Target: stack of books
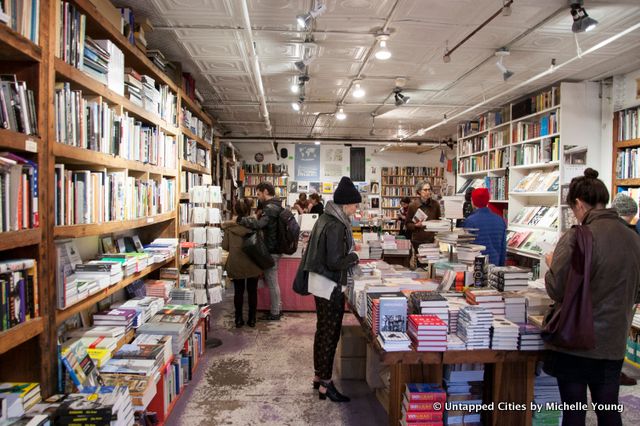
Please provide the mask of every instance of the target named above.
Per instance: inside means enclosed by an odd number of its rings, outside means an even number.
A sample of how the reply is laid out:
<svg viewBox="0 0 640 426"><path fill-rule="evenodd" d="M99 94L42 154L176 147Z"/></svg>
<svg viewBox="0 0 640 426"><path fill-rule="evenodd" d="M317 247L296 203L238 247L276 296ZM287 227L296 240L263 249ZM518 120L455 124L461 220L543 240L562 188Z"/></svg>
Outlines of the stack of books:
<svg viewBox="0 0 640 426"><path fill-rule="evenodd" d="M465 291L466 301L471 305L480 305L495 316L500 316L504 317L505 313L505 304L502 295L499 291L492 289L476 289L470 288Z"/></svg>
<svg viewBox="0 0 640 426"><path fill-rule="evenodd" d="M36 261L33 259L13 259L15 260L0 261L0 331L7 330L29 320L39 316L39 309L38 288L36 268Z"/></svg>
<svg viewBox="0 0 640 426"><path fill-rule="evenodd" d="M406 332L407 326L408 301L402 292L395 294L382 294L379 298L379 332L390 331Z"/></svg>
<svg viewBox="0 0 640 426"><path fill-rule="evenodd" d="M138 326L137 322L140 315L135 309L118 308L108 310L96 313L93 316L93 323L97 326L124 326L127 331L134 327L134 325Z"/></svg>
<svg viewBox="0 0 640 426"><path fill-rule="evenodd" d="M417 255L418 257L418 261L422 263L429 263L438 261L440 257L440 252L438 243L424 243L419 246Z"/></svg>
<svg viewBox="0 0 640 426"><path fill-rule="evenodd" d="M493 320L493 315L487 310L479 306L466 306L460 310L457 333L458 336L465 342L467 349L488 349L490 346L490 330Z"/></svg>
<svg viewBox="0 0 640 426"><path fill-rule="evenodd" d="M401 425L420 425L424 424L435 425L442 424L443 420L443 416L446 399L446 394L440 385L428 383L407 383L403 399L402 414L400 422Z"/></svg>
<svg viewBox="0 0 640 426"><path fill-rule="evenodd" d="M156 87L155 80L149 76L143 74L142 78L143 86L143 103L145 110L146 110L156 115L160 115L160 104L161 98L160 91Z"/></svg>
<svg viewBox="0 0 640 426"><path fill-rule="evenodd" d="M542 410L533 410L533 420L532 425L536 426L549 425L560 425L562 417L562 410L553 410L547 409L546 404L554 403L560 405L562 401L561 400L557 379L548 375L543 371L539 363L536 370L536 377L534 381L534 403L542 407Z"/></svg>
<svg viewBox="0 0 640 426"><path fill-rule="evenodd" d="M408 332L413 342L413 348L417 351L439 351L444 352L447 348L447 324L435 315L409 315Z"/></svg>
<svg viewBox="0 0 640 426"><path fill-rule="evenodd" d="M104 85L108 85L107 75L109 68L110 56L108 52L96 42L86 35L84 46L84 54L81 70L91 77Z"/></svg>
<svg viewBox="0 0 640 426"><path fill-rule="evenodd" d="M177 304L183 304L190 305L194 304L194 299L195 297L194 290L190 288L172 288L170 292L170 299L172 303Z"/></svg>
<svg viewBox="0 0 640 426"><path fill-rule="evenodd" d="M147 296L145 297L135 297L118 306L121 308L130 309L135 309L139 314L139 323L143 324L148 321L163 307L165 302L163 298Z"/></svg>
<svg viewBox="0 0 640 426"><path fill-rule="evenodd" d="M451 223L447 220L426 220L424 223L424 228L426 231L433 232L450 231L451 227Z"/></svg>
<svg viewBox="0 0 640 426"><path fill-rule="evenodd" d="M60 360L62 365L66 371L64 382L66 386L66 390L71 391L74 389L81 390L86 386L94 386L98 385L100 380L98 371L93 361L87 351L87 347L79 340L63 343L60 354Z"/></svg>
<svg viewBox="0 0 640 426"><path fill-rule="evenodd" d="M505 266L501 267L492 267L490 270L489 284L501 291L509 291L526 290L528 286L528 281L531 277L531 269L517 266Z"/></svg>
<svg viewBox="0 0 640 426"><path fill-rule="evenodd" d="M446 398L448 402L458 404L467 404L471 406L482 404L483 398L484 364L453 364L445 366L443 374L446 392ZM452 425L481 424L481 414L472 410L450 410L445 413L445 424Z"/></svg>
<svg viewBox="0 0 640 426"><path fill-rule="evenodd" d="M544 350L544 343L541 337L541 330L537 327L533 325L529 324L524 324L519 327L520 334L519 341L519 350L523 351L527 351L531 350L533 351Z"/></svg>
<svg viewBox="0 0 640 426"><path fill-rule="evenodd" d="M168 62L165 57L163 53L159 50L155 49L148 49L146 52L146 56L162 71L164 72Z"/></svg>
<svg viewBox="0 0 640 426"><path fill-rule="evenodd" d="M12 74L5 74L0 77L0 127L14 131L24 133L30 135L38 135L37 118L35 104L35 100L33 91L28 89L25 81L19 81L17 76Z"/></svg>
<svg viewBox="0 0 640 426"><path fill-rule="evenodd" d="M446 298L448 303L449 311L449 334L456 334L457 332L459 313L460 309L468 305L468 304L464 298L456 296L447 296Z"/></svg>
<svg viewBox="0 0 640 426"><path fill-rule="evenodd" d="M81 392L59 397L61 402L50 404L51 410L55 406L54 423L59 424L66 422L70 424L85 424L90 417L92 424L110 424L116 426L122 426L134 424L134 412L128 387L124 386L93 386L84 388Z"/></svg>
<svg viewBox="0 0 640 426"><path fill-rule="evenodd" d="M143 89L142 76L132 68L125 68L125 75L124 79L125 87L125 96L135 104L141 107L143 106Z"/></svg>
<svg viewBox="0 0 640 426"><path fill-rule="evenodd" d="M23 416L25 412L41 401L40 383L6 382L0 384L0 398L2 410L1 414L3 419L8 418L15 418Z"/></svg>
<svg viewBox="0 0 640 426"><path fill-rule="evenodd" d="M482 251L486 250L486 247L482 245L465 243L466 244L459 244L456 246L457 254L457 258L459 262L466 264L473 264L476 257L477 256L482 254Z"/></svg>
<svg viewBox="0 0 640 426"><path fill-rule="evenodd" d="M494 318L492 323L491 344L491 348L495 350L518 350L519 330L519 326L503 318Z"/></svg>
<svg viewBox="0 0 640 426"><path fill-rule="evenodd" d="M410 294L411 310L414 313L426 315L434 315L438 317L447 324L449 323L449 309L448 300L439 293L431 291L415 291Z"/></svg>
<svg viewBox="0 0 640 426"><path fill-rule="evenodd" d="M177 238L156 238L153 242L149 244L144 247L144 251L152 257L153 261L152 263L160 263L165 261L176 255L179 242Z"/></svg>
<svg viewBox="0 0 640 426"><path fill-rule="evenodd" d="M380 345L384 350L388 352L405 351L409 351L410 349L411 340L407 334L403 332L389 331L381 331L377 338Z"/></svg>
<svg viewBox="0 0 640 426"><path fill-rule="evenodd" d="M517 324L521 324L526 323L526 299L523 294L516 292L502 292L505 305L505 318Z"/></svg>
<svg viewBox="0 0 640 426"><path fill-rule="evenodd" d="M447 349L448 351L457 350L466 350L466 343L455 334L449 334L447 337Z"/></svg>
<svg viewBox="0 0 640 426"><path fill-rule="evenodd" d="M188 336L191 334L199 318L199 308L195 305L166 305L148 322L139 327L137 331L138 334L146 334L172 336L172 350L174 355L180 353Z"/></svg>
<svg viewBox="0 0 640 426"><path fill-rule="evenodd" d="M100 260L94 260L83 264L76 265L75 270L75 275L77 279L97 282L99 289L104 289L121 281L124 277L124 272L121 264L117 262L111 262Z"/></svg>

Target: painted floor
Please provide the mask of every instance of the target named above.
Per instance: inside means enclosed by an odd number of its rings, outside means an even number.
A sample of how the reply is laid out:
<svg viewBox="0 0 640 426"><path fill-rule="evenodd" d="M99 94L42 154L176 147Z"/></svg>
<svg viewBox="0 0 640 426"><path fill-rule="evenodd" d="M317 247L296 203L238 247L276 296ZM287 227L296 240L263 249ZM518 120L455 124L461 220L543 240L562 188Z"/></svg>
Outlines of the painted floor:
<svg viewBox="0 0 640 426"><path fill-rule="evenodd" d="M336 381L336 387L352 398L351 403L341 404L318 400L317 391L312 390L312 346L315 329L315 313L286 313L284 318L277 322L259 322L254 330L246 326L237 330L234 325L232 290L228 290L224 302L213 306L212 329L209 336L222 340L222 346L208 350L194 380L187 387L168 420L167 425L190 426L245 425L323 425L360 425L375 426L388 424L387 414L364 381ZM624 406L623 425L640 425L640 385L630 387L621 387L620 400ZM630 376L640 380L640 371L625 364L624 371ZM595 414L590 411L587 415L587 425L597 425ZM345 314L345 323L356 323L352 316Z"/></svg>

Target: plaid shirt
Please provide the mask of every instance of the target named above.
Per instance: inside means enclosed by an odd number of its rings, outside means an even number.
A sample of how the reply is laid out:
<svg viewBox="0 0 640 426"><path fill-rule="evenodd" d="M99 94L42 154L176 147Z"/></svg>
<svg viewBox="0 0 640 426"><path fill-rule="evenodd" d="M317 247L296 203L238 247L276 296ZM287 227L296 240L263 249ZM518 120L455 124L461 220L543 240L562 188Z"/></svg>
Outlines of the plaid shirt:
<svg viewBox="0 0 640 426"><path fill-rule="evenodd" d="M476 244L484 245L487 248L481 253L489 255L490 263L499 266L503 266L505 262L506 252L506 226L504 220L499 216L491 212L489 208L480 208L475 211L464 220L464 228L474 228L478 229L477 236L475 240Z"/></svg>

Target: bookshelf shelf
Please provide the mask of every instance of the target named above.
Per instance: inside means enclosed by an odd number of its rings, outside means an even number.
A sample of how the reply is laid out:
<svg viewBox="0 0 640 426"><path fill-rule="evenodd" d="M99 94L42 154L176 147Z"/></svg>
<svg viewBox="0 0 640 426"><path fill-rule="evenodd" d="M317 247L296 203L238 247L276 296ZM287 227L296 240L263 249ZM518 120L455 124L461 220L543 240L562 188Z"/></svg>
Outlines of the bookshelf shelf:
<svg viewBox="0 0 640 426"><path fill-rule="evenodd" d="M514 142L510 145L513 146L518 146L520 145L534 143L542 141L543 139L556 137L560 136L560 133L552 133L554 134L550 134L534 138L528 139L522 141Z"/></svg>
<svg viewBox="0 0 640 426"><path fill-rule="evenodd" d="M180 266L184 266L190 263L190 259L189 256L187 256L185 257L180 259Z"/></svg>
<svg viewBox="0 0 640 426"><path fill-rule="evenodd" d="M54 63L57 79L62 79L70 82L73 89L81 89L85 93L101 96L109 103L121 106L132 116L151 124L158 125L164 132L174 136L179 133L179 129L171 124L167 123L159 117L139 106L135 104L131 101L115 92L78 69L55 57Z"/></svg>
<svg viewBox="0 0 640 426"><path fill-rule="evenodd" d="M489 132L492 129L486 129L475 133L463 136L458 139L462 140L469 139L477 136L482 135Z"/></svg>
<svg viewBox="0 0 640 426"><path fill-rule="evenodd" d="M55 142L53 148L54 154L57 159L63 159L65 163L91 165L98 165L113 169L127 169L142 172L148 172L152 174L175 177L177 173L175 169L168 169L143 163L138 161L128 160L112 155Z"/></svg>
<svg viewBox="0 0 640 426"><path fill-rule="evenodd" d="M496 151L509 148L512 145L510 144L505 144L505 145L493 147L488 150L489 152Z"/></svg>
<svg viewBox="0 0 640 426"><path fill-rule="evenodd" d="M542 260L543 256L542 254L522 250L515 248L507 247L507 252L538 260Z"/></svg>
<svg viewBox="0 0 640 426"><path fill-rule="evenodd" d="M540 196L553 197L557 197L558 193L557 191L537 192L521 192L513 191L508 195L513 196L520 196L524 197L533 196L539 197Z"/></svg>
<svg viewBox="0 0 640 426"><path fill-rule="evenodd" d="M41 241L41 228L29 229L0 233L0 251L10 250L10 249L39 244Z"/></svg>
<svg viewBox="0 0 640 426"><path fill-rule="evenodd" d="M525 165L512 166L509 168L514 169L532 169L545 168L549 168L558 167L560 163L558 162L560 161L550 161L552 162L542 163L527 164Z"/></svg>
<svg viewBox="0 0 640 426"><path fill-rule="evenodd" d="M100 301L113 294L117 291L126 287L135 281L142 278L159 269L175 262L175 257L171 257L163 262L151 265L139 272L127 277L119 282L102 291L91 296L64 310L56 310L56 324L59 325L67 319L74 315L79 313L87 309Z"/></svg>
<svg viewBox="0 0 640 426"><path fill-rule="evenodd" d="M193 228L194 226L195 225L188 224L186 225L180 225L178 231L178 233L182 233L187 232Z"/></svg>
<svg viewBox="0 0 640 426"><path fill-rule="evenodd" d="M158 223L174 220L177 212L173 211L167 213L125 221L115 221L92 224L85 224L61 226L54 227L54 238L74 238L119 232L138 228Z"/></svg>
<svg viewBox="0 0 640 426"><path fill-rule="evenodd" d="M186 160L181 160L181 168L187 170L198 173L207 174L211 174L211 170L199 165Z"/></svg>
<svg viewBox="0 0 640 426"><path fill-rule="evenodd" d="M492 199L491 198L490 203L505 203L505 204L509 202L509 200L502 200L496 199Z"/></svg>
<svg viewBox="0 0 640 426"><path fill-rule="evenodd" d="M157 67L138 49L134 46L105 18L100 13L90 0L73 0L73 2L82 12L86 14L86 24L87 32L93 39L110 39L117 47L123 51L125 58L125 66L134 68L138 72L142 74L149 74L154 78L169 86L171 90L177 93L178 89L176 83Z"/></svg>
<svg viewBox="0 0 640 426"><path fill-rule="evenodd" d="M488 154L486 153L489 151L485 150L480 150L482 151L478 151L468 154L460 155L459 157L460 159L470 157L482 155Z"/></svg>
<svg viewBox="0 0 640 426"><path fill-rule="evenodd" d="M640 147L640 139L632 139L628 140L620 141L614 143L615 148L618 149L629 148Z"/></svg>
<svg viewBox="0 0 640 426"><path fill-rule="evenodd" d="M214 120L205 113L203 109L199 106L188 96L183 93L181 97L182 101L185 105L191 112L197 115L203 121L207 124L210 125L214 124Z"/></svg>
<svg viewBox="0 0 640 426"><path fill-rule="evenodd" d="M37 153L41 146L42 140L39 136L27 135L26 134L5 129L0 129L0 148L28 152Z"/></svg>
<svg viewBox="0 0 640 426"><path fill-rule="evenodd" d="M485 175L487 172L487 170L481 170L479 171L475 171L463 173L460 173L459 176L464 177L470 176L468 177L474 176Z"/></svg>
<svg viewBox="0 0 640 426"><path fill-rule="evenodd" d="M639 177L634 179L615 179L615 184L618 186L640 186L640 181Z"/></svg>
<svg viewBox="0 0 640 426"><path fill-rule="evenodd" d="M0 354L2 354L41 334L44 330L44 322L41 316L40 317L27 321L0 333Z"/></svg>
<svg viewBox="0 0 640 426"><path fill-rule="evenodd" d="M182 201L188 201L190 200L190 196L188 192L184 192L186 193L180 193L179 195L179 199Z"/></svg>
<svg viewBox="0 0 640 426"><path fill-rule="evenodd" d="M195 140L198 144L207 149L211 149L212 148L212 144L208 143L208 142L196 135L183 125L181 125L180 128L182 134L190 139Z"/></svg>
<svg viewBox="0 0 640 426"><path fill-rule="evenodd" d="M546 113L551 112L555 110L560 108L560 105L555 105L555 106L548 108L542 110L522 117L515 119L514 119L510 122L515 123L526 120L532 118L533 118L539 115L542 115Z"/></svg>
<svg viewBox="0 0 640 426"><path fill-rule="evenodd" d="M557 232L558 230L557 228L549 227L543 227L535 225L529 225L513 223L509 225L509 229L514 228L518 228L514 230L525 230L527 229L544 231Z"/></svg>
<svg viewBox="0 0 640 426"><path fill-rule="evenodd" d="M42 59L42 49L30 40L4 24L0 24L0 60L5 61L23 61L40 62Z"/></svg>

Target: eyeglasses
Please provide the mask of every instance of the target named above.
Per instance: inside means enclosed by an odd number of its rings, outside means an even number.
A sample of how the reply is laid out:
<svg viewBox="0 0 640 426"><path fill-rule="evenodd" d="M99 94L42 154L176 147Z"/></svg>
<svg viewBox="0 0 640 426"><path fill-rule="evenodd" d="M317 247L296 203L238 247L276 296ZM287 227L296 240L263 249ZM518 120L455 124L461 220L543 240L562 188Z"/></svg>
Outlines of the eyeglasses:
<svg viewBox="0 0 640 426"><path fill-rule="evenodd" d="M421 191L425 191L430 192L431 190L431 188L422 188Z"/></svg>

